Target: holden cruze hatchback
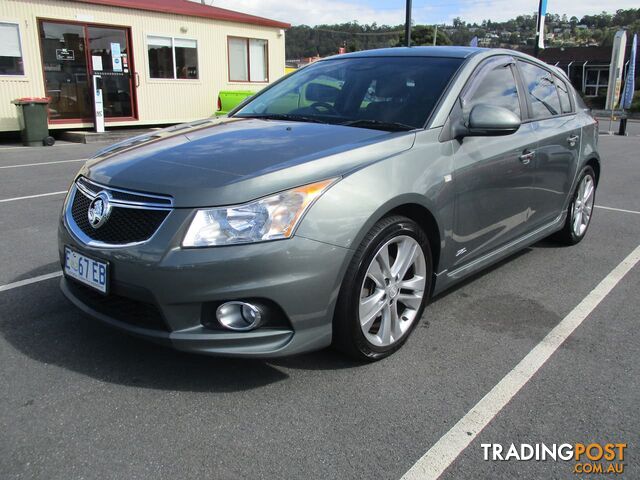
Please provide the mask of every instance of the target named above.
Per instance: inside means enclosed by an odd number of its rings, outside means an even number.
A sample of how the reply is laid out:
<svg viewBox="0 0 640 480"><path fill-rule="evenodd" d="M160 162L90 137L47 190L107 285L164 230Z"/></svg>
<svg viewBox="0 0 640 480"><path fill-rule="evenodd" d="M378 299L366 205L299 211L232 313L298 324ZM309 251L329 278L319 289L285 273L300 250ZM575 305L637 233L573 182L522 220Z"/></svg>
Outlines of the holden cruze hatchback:
<svg viewBox="0 0 640 480"><path fill-rule="evenodd" d="M571 245L583 240L590 222L601 168L597 147L597 125L562 71L515 51L448 47L417 47L360 52L322 60L281 79L222 118L184 124L128 140L100 152L80 170L67 196L59 230L59 251L64 274L62 291L76 306L97 319L128 332L182 350L208 354L256 357L289 355L333 345L361 359L377 360L399 349L419 321L430 298L464 278L549 235Z"/></svg>

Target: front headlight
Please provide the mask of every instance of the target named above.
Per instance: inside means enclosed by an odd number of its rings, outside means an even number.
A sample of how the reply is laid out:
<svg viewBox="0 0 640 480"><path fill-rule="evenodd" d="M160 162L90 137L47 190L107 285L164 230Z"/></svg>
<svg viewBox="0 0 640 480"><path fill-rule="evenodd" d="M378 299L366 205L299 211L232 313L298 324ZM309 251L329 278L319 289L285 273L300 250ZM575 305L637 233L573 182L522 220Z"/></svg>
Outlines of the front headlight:
<svg viewBox="0 0 640 480"><path fill-rule="evenodd" d="M289 238L305 212L308 208L336 179L329 179L278 193L246 204L241 205L198 210L195 215L182 243L182 247L202 247L239 244Z"/></svg>

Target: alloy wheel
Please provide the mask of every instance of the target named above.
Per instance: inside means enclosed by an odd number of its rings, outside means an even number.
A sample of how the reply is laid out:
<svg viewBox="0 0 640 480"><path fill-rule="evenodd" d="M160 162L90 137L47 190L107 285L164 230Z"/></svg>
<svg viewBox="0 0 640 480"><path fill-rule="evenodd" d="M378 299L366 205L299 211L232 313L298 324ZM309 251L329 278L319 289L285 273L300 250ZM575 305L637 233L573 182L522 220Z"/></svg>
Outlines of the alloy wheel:
<svg viewBox="0 0 640 480"><path fill-rule="evenodd" d="M366 339L373 345L379 347L387 347L397 342L417 319L417 313L424 298L426 281L426 262L424 253L419 243L412 236L400 235L386 242L375 254L368 268L362 284L359 305L359 317L361 329Z"/></svg>
<svg viewBox="0 0 640 480"><path fill-rule="evenodd" d="M572 224L573 232L576 237L581 237L585 232L589 224L595 199L595 183L593 177L587 174L583 178L579 186L573 209Z"/></svg>

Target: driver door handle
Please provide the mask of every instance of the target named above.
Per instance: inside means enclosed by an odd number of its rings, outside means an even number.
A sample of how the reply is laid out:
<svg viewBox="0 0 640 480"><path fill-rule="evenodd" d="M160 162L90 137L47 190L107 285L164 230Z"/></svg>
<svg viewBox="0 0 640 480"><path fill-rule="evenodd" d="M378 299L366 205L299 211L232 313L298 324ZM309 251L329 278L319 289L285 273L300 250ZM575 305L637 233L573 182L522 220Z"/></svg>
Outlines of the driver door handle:
<svg viewBox="0 0 640 480"><path fill-rule="evenodd" d="M567 138L567 143L568 141L569 146L574 147L579 139L579 136L577 135L572 135Z"/></svg>
<svg viewBox="0 0 640 480"><path fill-rule="evenodd" d="M535 151L529 150L525 150L519 157L520 162L525 165L529 164L534 157L535 153Z"/></svg>

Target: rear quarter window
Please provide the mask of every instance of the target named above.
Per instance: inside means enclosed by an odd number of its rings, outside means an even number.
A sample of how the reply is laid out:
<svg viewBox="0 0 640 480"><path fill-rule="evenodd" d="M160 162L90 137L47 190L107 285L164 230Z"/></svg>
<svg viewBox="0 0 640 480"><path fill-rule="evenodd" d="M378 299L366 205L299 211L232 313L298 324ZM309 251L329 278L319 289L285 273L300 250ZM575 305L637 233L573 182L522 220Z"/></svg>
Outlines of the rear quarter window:
<svg viewBox="0 0 640 480"><path fill-rule="evenodd" d="M565 82L556 76L555 81L558 93L560 100L561 109L562 113L568 113L572 112L572 108L570 98L569 88Z"/></svg>

